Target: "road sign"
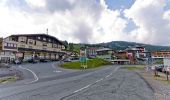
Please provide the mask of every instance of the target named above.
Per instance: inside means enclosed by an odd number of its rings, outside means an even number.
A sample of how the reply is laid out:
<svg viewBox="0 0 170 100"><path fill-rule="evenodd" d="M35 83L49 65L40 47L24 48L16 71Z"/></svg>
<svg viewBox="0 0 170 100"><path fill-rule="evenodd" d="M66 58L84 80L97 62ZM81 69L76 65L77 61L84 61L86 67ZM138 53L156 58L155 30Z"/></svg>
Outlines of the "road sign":
<svg viewBox="0 0 170 100"><path fill-rule="evenodd" d="M85 57L80 57L80 62L86 62L87 60L87 58Z"/></svg>
<svg viewBox="0 0 170 100"><path fill-rule="evenodd" d="M80 50L80 59L81 65L83 68L87 68L87 60L86 49L82 50Z"/></svg>

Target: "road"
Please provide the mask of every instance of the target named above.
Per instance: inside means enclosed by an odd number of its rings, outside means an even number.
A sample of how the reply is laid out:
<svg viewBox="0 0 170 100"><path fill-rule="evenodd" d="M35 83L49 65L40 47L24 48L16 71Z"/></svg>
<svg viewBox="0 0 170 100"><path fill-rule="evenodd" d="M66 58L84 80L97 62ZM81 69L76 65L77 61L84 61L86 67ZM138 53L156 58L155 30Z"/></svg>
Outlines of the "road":
<svg viewBox="0 0 170 100"><path fill-rule="evenodd" d="M77 70L73 70L63 69L57 66L59 62L53 62L49 63L28 64L17 66L12 66L24 72L24 80L23 80L13 83L8 84L0 85L0 100L155 100L154 96L154 92L146 82L137 73L128 71L124 69L121 68L121 66L106 66L101 68L90 70L83 70L81 71Z"/></svg>

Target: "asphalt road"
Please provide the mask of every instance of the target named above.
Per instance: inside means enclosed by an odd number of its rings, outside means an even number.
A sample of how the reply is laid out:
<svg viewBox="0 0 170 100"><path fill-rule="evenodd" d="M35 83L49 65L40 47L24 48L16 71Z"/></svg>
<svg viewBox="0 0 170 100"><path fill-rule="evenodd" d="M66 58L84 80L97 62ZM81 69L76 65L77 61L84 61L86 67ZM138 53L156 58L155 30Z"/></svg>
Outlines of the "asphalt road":
<svg viewBox="0 0 170 100"><path fill-rule="evenodd" d="M58 67L58 62L53 62L49 63L28 64L17 66L13 67L19 69L24 72L24 80L13 83L8 84L0 85L0 100L154 100L154 94L152 89L139 75L134 72L130 72L121 68L121 66L108 66L101 68L90 70L85 70L81 71L77 70L73 70L63 69Z"/></svg>

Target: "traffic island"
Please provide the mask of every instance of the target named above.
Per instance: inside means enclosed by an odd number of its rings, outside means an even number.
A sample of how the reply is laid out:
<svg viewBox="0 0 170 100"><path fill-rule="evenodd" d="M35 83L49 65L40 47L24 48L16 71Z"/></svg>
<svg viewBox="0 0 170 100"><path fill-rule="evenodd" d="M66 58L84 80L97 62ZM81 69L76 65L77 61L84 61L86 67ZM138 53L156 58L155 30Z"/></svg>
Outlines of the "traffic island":
<svg viewBox="0 0 170 100"><path fill-rule="evenodd" d="M81 62L77 61L78 62L68 62L61 65L62 68L71 69L81 69L79 70L83 69L89 69L96 68L107 65L111 65L112 63L102 59L94 58L96 59L89 59L87 62L87 67L85 68L82 66L81 67Z"/></svg>
<svg viewBox="0 0 170 100"><path fill-rule="evenodd" d="M22 80L23 78L23 73L20 71L16 69L12 68L0 68L0 84L5 83L14 82L18 80Z"/></svg>
<svg viewBox="0 0 170 100"><path fill-rule="evenodd" d="M125 65L121 68L133 71L138 70L144 70L146 66L142 65Z"/></svg>
<svg viewBox="0 0 170 100"><path fill-rule="evenodd" d="M15 76L9 76L5 77L1 77L0 80L0 84L3 83L15 82L15 81L19 80L19 77Z"/></svg>

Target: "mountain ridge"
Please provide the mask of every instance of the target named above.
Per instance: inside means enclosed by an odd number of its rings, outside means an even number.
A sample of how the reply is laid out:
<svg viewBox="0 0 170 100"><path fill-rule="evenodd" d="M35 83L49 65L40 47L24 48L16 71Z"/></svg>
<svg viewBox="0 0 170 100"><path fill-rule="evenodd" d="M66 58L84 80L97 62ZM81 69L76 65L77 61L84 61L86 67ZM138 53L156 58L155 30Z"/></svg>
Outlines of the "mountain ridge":
<svg viewBox="0 0 170 100"><path fill-rule="evenodd" d="M79 49L83 47L101 47L110 48L116 50L124 50L130 46L134 46L138 45L141 46L141 45L145 47L147 51L170 51L170 46L163 46L157 45L147 44L134 42L120 41L110 41L112 42L101 43L93 44L89 44L77 43L79 44L73 43L74 44L74 48Z"/></svg>

